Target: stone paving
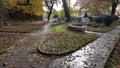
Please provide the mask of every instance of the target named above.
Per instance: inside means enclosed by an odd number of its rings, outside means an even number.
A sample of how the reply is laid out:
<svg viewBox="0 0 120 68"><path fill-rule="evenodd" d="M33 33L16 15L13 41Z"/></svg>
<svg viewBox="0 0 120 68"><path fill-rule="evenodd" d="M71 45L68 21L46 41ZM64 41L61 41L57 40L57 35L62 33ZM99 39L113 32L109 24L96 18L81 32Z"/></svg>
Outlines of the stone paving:
<svg viewBox="0 0 120 68"><path fill-rule="evenodd" d="M104 68L104 65L108 58L110 54L118 40L120 36L120 27L118 27L116 28L111 31L107 33L101 34L100 38L99 38L93 42L87 45L87 46L82 48L74 53L61 59L54 60L54 62L52 66L51 64L51 68Z"/></svg>
<svg viewBox="0 0 120 68"><path fill-rule="evenodd" d="M51 23L48 24L44 26L42 26L40 30L34 33L30 33L29 36L24 39L18 43L17 43L12 47L8 49L8 51L2 54L0 54L0 68L46 68L47 65L51 62L50 58L41 54L37 52L37 47L39 44L41 40L44 33L47 32L48 28L49 27Z"/></svg>
<svg viewBox="0 0 120 68"><path fill-rule="evenodd" d="M38 53L36 49L39 44L41 39L42 39L42 35L46 32L47 32L48 28L50 25L50 23L42 27L39 31L35 33L31 33L29 37L16 44L12 47L5 53L0 55L0 68L103 68L104 64L106 61L109 55L117 41L119 37L120 29L120 27L117 28L107 33L99 34L100 36L100 38L99 38L93 42L89 44L85 47L84 47L70 55L62 57L54 58L54 55L52 59L50 56L46 56L40 53Z"/></svg>

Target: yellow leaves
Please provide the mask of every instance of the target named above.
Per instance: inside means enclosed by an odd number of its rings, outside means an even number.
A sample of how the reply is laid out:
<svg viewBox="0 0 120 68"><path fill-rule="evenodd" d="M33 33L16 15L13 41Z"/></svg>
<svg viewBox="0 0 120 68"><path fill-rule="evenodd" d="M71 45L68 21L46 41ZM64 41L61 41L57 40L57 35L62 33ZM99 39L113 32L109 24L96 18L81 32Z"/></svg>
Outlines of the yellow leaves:
<svg viewBox="0 0 120 68"><path fill-rule="evenodd" d="M38 16L42 16L43 14L43 1L41 0L28 0L30 1L30 5L28 4L27 6L26 2L26 0L5 0L5 5L8 9L12 9L12 11L14 7L14 10L23 10L23 12L28 13L30 13L32 15L33 14ZM20 5L17 3L25 4L26 4L26 5ZM15 7L16 7L16 8L15 9Z"/></svg>
<svg viewBox="0 0 120 68"><path fill-rule="evenodd" d="M5 0L4 3L7 8L11 8L15 6L17 2L17 0Z"/></svg>

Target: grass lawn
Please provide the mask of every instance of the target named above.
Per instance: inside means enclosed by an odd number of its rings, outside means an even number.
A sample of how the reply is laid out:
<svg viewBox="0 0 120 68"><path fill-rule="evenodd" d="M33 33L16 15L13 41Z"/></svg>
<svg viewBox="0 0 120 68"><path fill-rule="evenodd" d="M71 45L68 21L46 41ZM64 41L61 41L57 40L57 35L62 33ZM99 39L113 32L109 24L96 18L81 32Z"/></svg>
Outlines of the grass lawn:
<svg viewBox="0 0 120 68"><path fill-rule="evenodd" d="M105 68L120 68L120 52L119 54L120 50L120 39L117 44L111 54L108 60L105 65Z"/></svg>
<svg viewBox="0 0 120 68"><path fill-rule="evenodd" d="M110 31L112 28L113 27L87 27L86 30L89 31L98 32L102 32L102 33Z"/></svg>
<svg viewBox="0 0 120 68"><path fill-rule="evenodd" d="M63 25L58 25L60 26L55 26L51 27L49 31L45 36L41 43L40 48L41 51L45 53L52 54L62 54L70 52L70 51L74 51L81 47L89 42L93 40L98 36L94 34L79 33L76 33L69 31L65 28L67 26Z"/></svg>
<svg viewBox="0 0 120 68"><path fill-rule="evenodd" d="M15 22L8 26L3 26L0 30L2 32L9 32L22 33L28 33L36 31L41 28L39 27L44 24L45 24L47 23L43 21L39 21L27 22L17 21L19 22Z"/></svg>
<svg viewBox="0 0 120 68"><path fill-rule="evenodd" d="M113 29L114 26L120 26L120 22L114 22L110 25L112 26L106 27L108 26L102 27L93 27L91 26L86 28L87 31L100 32L104 33L109 31Z"/></svg>
<svg viewBox="0 0 120 68"><path fill-rule="evenodd" d="M14 44L18 41L26 36L25 34L12 34L8 33L0 32L0 53L4 51L8 48Z"/></svg>
<svg viewBox="0 0 120 68"><path fill-rule="evenodd" d="M120 22L113 22L111 26L120 26Z"/></svg>
<svg viewBox="0 0 120 68"><path fill-rule="evenodd" d="M25 21L27 22L23 21L24 22L20 21L16 21L18 22L13 21L9 21L9 25L10 23L11 25L4 26L1 28L0 29L0 53L4 51L8 48L13 45L20 40L27 36L26 32L27 33L28 33L36 31L41 28L39 27L47 22L39 21L35 21L31 22Z"/></svg>

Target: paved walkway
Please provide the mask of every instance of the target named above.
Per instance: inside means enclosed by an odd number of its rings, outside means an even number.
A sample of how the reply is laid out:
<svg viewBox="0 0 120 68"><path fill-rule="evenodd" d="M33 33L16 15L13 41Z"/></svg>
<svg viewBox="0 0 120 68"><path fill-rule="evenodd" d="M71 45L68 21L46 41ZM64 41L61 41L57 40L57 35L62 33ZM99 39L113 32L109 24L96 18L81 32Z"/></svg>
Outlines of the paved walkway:
<svg viewBox="0 0 120 68"><path fill-rule="evenodd" d="M41 28L38 32L32 33L30 33L28 37L25 39L14 45L13 47L9 48L9 50L7 52L0 55L0 68L46 68L46 65L47 67L50 62L51 64L51 60L52 61L50 57L45 56L37 52L37 47L39 44L43 34L46 32L47 32L48 28L49 27L51 23L50 23L46 25L41 27Z"/></svg>
<svg viewBox="0 0 120 68"><path fill-rule="evenodd" d="M39 31L35 33L31 33L30 36L20 42L16 44L5 53L0 55L0 68L102 68L102 67L107 59L107 58L112 50L119 37L120 29L120 28L117 28L106 34L100 34L101 36L94 42L89 44L85 47L84 47L78 51L68 56L56 58L54 58L58 56L54 56L52 57L43 55L37 52L36 47L37 49L37 45L39 45L40 41L42 38L42 33L43 35L46 31L47 33L47 29L50 25L50 24L46 24L48 25L43 26Z"/></svg>
<svg viewBox="0 0 120 68"><path fill-rule="evenodd" d="M99 38L93 42L89 44L85 47L84 47L76 52L72 54L61 59L58 59L54 61L53 66L51 64L51 68L104 68L104 65L108 58L110 54L118 40L120 36L120 27L118 27L109 32L104 34L101 34L100 38Z"/></svg>

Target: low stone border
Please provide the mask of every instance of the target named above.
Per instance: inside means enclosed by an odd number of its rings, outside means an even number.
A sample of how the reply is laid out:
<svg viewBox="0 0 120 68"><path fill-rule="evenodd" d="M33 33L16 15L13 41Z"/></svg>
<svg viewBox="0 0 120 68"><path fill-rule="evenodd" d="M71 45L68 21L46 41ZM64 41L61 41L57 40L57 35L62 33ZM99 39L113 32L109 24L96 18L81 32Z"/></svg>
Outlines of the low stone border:
<svg viewBox="0 0 120 68"><path fill-rule="evenodd" d="M110 54L117 42L120 36L120 27L118 28L116 28L109 32L104 34L99 38L95 41L89 44L85 47L84 47L80 50L76 51L76 52L64 57L61 59L56 59L53 63L53 65L50 65L54 68L54 67L58 68L62 68L66 67L73 68L86 68L84 67L89 68L104 68L104 65L108 58Z"/></svg>
<svg viewBox="0 0 120 68"><path fill-rule="evenodd" d="M44 39L45 36L44 36L41 41L37 48L37 51L42 54L47 55L55 55L59 56L64 55L68 55L78 50L83 47L84 47L88 44L95 41L99 36L98 36L94 39L83 45L79 47L74 50L69 51L64 53L57 53L59 54L55 53L50 53L46 52L41 49L41 44Z"/></svg>

